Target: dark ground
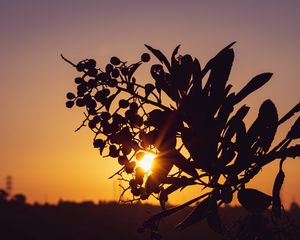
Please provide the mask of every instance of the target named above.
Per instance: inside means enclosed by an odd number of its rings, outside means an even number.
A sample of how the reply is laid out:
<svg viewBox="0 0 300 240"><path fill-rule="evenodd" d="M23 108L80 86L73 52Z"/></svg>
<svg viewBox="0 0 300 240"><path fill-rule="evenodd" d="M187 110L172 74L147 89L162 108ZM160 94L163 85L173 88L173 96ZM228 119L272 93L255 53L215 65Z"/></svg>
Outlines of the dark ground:
<svg viewBox="0 0 300 240"><path fill-rule="evenodd" d="M0 239L7 240L67 240L95 240L93 239L110 240L118 239L127 240L136 240L149 239L149 233L138 234L136 231L143 221L156 212L160 211L160 207L148 205L134 204L136 205L122 205L114 203L104 203L94 204L91 202L75 203L69 202L61 202L57 205L28 205L23 203L9 202L0 203ZM205 220L181 232L174 230L174 226L191 210L191 208L181 211L175 216L170 217L161 222L160 231L163 235L163 239L169 240L186 239L192 240L197 239L206 239L213 240L222 239L219 235L213 232L207 225ZM246 214L243 209L226 207L220 210L220 214L223 221L229 226L241 219ZM290 221L298 224L300 217L300 210L296 204L288 213Z"/></svg>

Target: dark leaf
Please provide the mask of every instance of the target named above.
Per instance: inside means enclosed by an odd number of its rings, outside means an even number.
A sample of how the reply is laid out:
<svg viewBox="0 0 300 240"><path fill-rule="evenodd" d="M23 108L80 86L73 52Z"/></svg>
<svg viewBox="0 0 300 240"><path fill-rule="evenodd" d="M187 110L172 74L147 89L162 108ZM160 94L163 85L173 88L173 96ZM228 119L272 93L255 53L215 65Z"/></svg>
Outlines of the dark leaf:
<svg viewBox="0 0 300 240"><path fill-rule="evenodd" d="M120 90L117 91L117 92L106 99L103 104L108 112L109 112L110 107L113 101L120 92Z"/></svg>
<svg viewBox="0 0 300 240"><path fill-rule="evenodd" d="M175 57L176 56L181 45L178 45L174 50L172 54L171 60L172 66L173 69L173 65L179 64L178 63L178 62Z"/></svg>
<svg viewBox="0 0 300 240"><path fill-rule="evenodd" d="M174 86L172 86L172 82L170 74L166 73L163 68L162 65L156 64L152 66L150 72L155 81L155 85L157 89L158 93L159 91L159 94L162 89L172 100L176 101L178 98L178 92Z"/></svg>
<svg viewBox="0 0 300 240"><path fill-rule="evenodd" d="M277 130L278 123L278 119L277 110L274 104L271 100L266 100L261 106L259 110L259 113L257 118L254 122L249 129L247 133L247 139L249 146L252 146L253 152L257 152L255 151L260 150L267 152L274 138L275 134Z"/></svg>
<svg viewBox="0 0 300 240"><path fill-rule="evenodd" d="M130 69L128 75L128 81L130 81L133 75L138 68L141 64L142 63L137 63L133 65Z"/></svg>
<svg viewBox="0 0 300 240"><path fill-rule="evenodd" d="M246 116L250 108L245 105L241 107L236 113L228 122L225 127L226 131L224 138L227 140L231 140L231 139L238 130L240 128L241 122L243 122L244 117Z"/></svg>
<svg viewBox="0 0 300 240"><path fill-rule="evenodd" d="M199 135L201 134L196 134L193 130L189 129L184 129L184 131L182 131L182 140L189 153L193 159L194 161L194 165L198 168L205 169L207 170L212 162L210 157L207 156L209 156L211 151L210 148L210 144L208 140L208 137L204 135L206 134Z"/></svg>
<svg viewBox="0 0 300 240"><path fill-rule="evenodd" d="M274 183L273 190L273 196L272 211L276 217L281 217L281 208L280 191L281 189L284 181L285 175L281 168L277 175Z"/></svg>
<svg viewBox="0 0 300 240"><path fill-rule="evenodd" d="M206 75L206 74L211 68L212 64L214 64L215 58L216 60L219 56L225 54L223 53L231 49L231 47L237 42L233 42L231 43L220 51L215 57L210 60L209 61L204 68L202 72L202 76Z"/></svg>
<svg viewBox="0 0 300 240"><path fill-rule="evenodd" d="M173 207L158 213L150 217L148 220L144 221L143 226L143 227L148 228L150 228L157 223L157 222L166 217L176 213L177 212L185 208L195 202L203 198L203 196L199 196L199 197L193 199L187 202L176 207Z"/></svg>
<svg viewBox="0 0 300 240"><path fill-rule="evenodd" d="M134 94L134 84L132 82L128 82L130 83L127 83L127 90L132 94Z"/></svg>
<svg viewBox="0 0 300 240"><path fill-rule="evenodd" d="M297 145L287 148L282 149L279 151L274 154L276 154L276 158L283 158L290 157L295 158L300 156L300 146L298 143Z"/></svg>
<svg viewBox="0 0 300 240"><path fill-rule="evenodd" d="M243 105L236 113L234 117L233 116L234 121L242 121L247 114L250 108L251 107L249 107L245 105Z"/></svg>
<svg viewBox="0 0 300 240"><path fill-rule="evenodd" d="M241 101L250 94L255 91L261 87L266 83L269 81L273 74L271 73L263 73L256 76L252 79L248 83L240 92L236 94L235 101L233 102L237 103Z"/></svg>
<svg viewBox="0 0 300 240"><path fill-rule="evenodd" d="M185 96L189 87L192 74L193 74L193 65L194 63L192 57L189 55L185 55L181 58L179 63L172 66L172 76L171 74L172 79L172 83L176 89L176 90L180 91L181 95Z"/></svg>
<svg viewBox="0 0 300 240"><path fill-rule="evenodd" d="M173 165L173 159L167 154L160 154L153 160L152 169L153 174L151 174L159 180L159 182L167 176L171 169Z"/></svg>
<svg viewBox="0 0 300 240"><path fill-rule="evenodd" d="M178 224L177 223L176 229L183 230L188 227L201 221L206 218L209 213L210 210L211 200L210 198L206 198L196 206L193 210L183 221Z"/></svg>
<svg viewBox="0 0 300 240"><path fill-rule="evenodd" d="M249 189L251 188L247 189L242 189L239 191L238 192L238 200L243 207L249 211L254 213L258 213L263 211L267 209L270 206L272 199L273 198L268 195L255 189Z"/></svg>
<svg viewBox="0 0 300 240"><path fill-rule="evenodd" d="M237 125L236 139L236 143L239 147L243 142L244 138L246 135L246 127L244 122L240 122L242 123L238 126Z"/></svg>
<svg viewBox="0 0 300 240"><path fill-rule="evenodd" d="M277 110L274 104L271 100L266 100L262 105L260 108L258 118L256 122L257 123L256 128L257 126L256 130L255 129L255 128L251 129L254 131L260 131L259 132L259 138L256 143L253 147L254 150L259 149L263 151L263 152L267 152L269 149L272 143L276 133L278 125L278 117ZM250 131L249 130L249 135L251 135Z"/></svg>
<svg viewBox="0 0 300 240"><path fill-rule="evenodd" d="M209 226L213 231L219 234L222 234L223 232L222 225L220 217L217 206L213 207L212 206L212 211L207 215L206 219Z"/></svg>
<svg viewBox="0 0 300 240"><path fill-rule="evenodd" d="M208 94L208 92L212 102L212 112L215 112L219 107L221 105L226 94L224 91L226 84L228 80L232 65L234 58L234 53L232 49L228 48L223 50L213 58L210 62L210 74L206 84L204 88L205 93Z"/></svg>
<svg viewBox="0 0 300 240"><path fill-rule="evenodd" d="M291 128L287 135L287 138L294 139L300 138L300 117L298 117L298 118L295 122L293 126Z"/></svg>
<svg viewBox="0 0 300 240"><path fill-rule="evenodd" d="M291 109L288 113L279 120L278 124L282 124L283 123L289 119L296 113L300 111L300 103L298 103L295 107Z"/></svg>
<svg viewBox="0 0 300 240"><path fill-rule="evenodd" d="M194 91L198 92L199 95L202 88L202 80L201 67L199 62L197 58L194 59L193 68L193 74L192 81L191 81L193 85L193 88L197 88Z"/></svg>
<svg viewBox="0 0 300 240"><path fill-rule="evenodd" d="M145 45L161 62L162 63L166 66L169 72L171 72L171 67L169 62L165 56L166 55L162 54L162 52L149 46L145 44Z"/></svg>
<svg viewBox="0 0 300 240"><path fill-rule="evenodd" d="M220 164L222 164L222 166L225 166L231 162L235 158L236 154L233 148L234 147L229 147L227 150L223 143L222 147L223 145L222 153L219 159L220 159ZM226 199L224 202L226 203Z"/></svg>
<svg viewBox="0 0 300 240"><path fill-rule="evenodd" d="M196 170L190 161L185 158L179 151L175 150L172 151L168 153L169 157L173 159L174 163L174 165L180 169L184 172L196 178L198 177L198 174Z"/></svg>

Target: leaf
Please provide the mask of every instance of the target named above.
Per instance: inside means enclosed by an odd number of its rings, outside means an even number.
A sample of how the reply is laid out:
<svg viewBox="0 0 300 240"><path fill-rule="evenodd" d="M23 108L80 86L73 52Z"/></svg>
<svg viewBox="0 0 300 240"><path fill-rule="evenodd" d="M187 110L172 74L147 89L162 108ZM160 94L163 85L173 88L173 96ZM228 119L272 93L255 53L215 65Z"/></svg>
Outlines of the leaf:
<svg viewBox="0 0 300 240"><path fill-rule="evenodd" d="M281 189L284 181L285 175L281 168L276 177L273 187L273 192L272 197L273 195L272 211L276 217L281 217L281 208L280 191Z"/></svg>
<svg viewBox="0 0 300 240"><path fill-rule="evenodd" d="M127 90L132 94L134 94L134 84L132 82L128 82L127 85Z"/></svg>
<svg viewBox="0 0 300 240"><path fill-rule="evenodd" d="M198 201L208 194L204 194L193 199L180 205L179 206L170 208L166 210L160 212L150 217L148 220L144 221L143 226L143 227L148 228L150 228L156 223L162 219L175 213L183 209L197 201Z"/></svg>
<svg viewBox="0 0 300 240"><path fill-rule="evenodd" d="M185 96L189 87L192 74L193 74L193 65L194 63L192 57L189 55L183 55L185 56L181 57L180 64L176 64L175 66L172 66L172 75L171 75L173 83L176 89L176 90L180 91L181 95L181 96Z"/></svg>
<svg viewBox="0 0 300 240"><path fill-rule="evenodd" d="M206 75L206 74L211 68L211 66L216 58L217 58L232 47L236 42L235 41L231 43L220 51L215 57L208 61L208 62L204 68L202 72L202 76Z"/></svg>
<svg viewBox="0 0 300 240"><path fill-rule="evenodd" d="M255 151L260 150L267 152L272 143L277 130L278 124L278 119L277 110L274 104L271 100L267 99L269 100L264 101L259 110L259 113L257 118L254 122L249 129L247 133L247 139L249 146L252 146L253 152L257 152Z"/></svg>
<svg viewBox="0 0 300 240"><path fill-rule="evenodd" d="M169 62L163 53L160 51L151 47L151 46L145 44L145 45L161 62L162 63L166 66L169 72L171 72L171 67Z"/></svg>
<svg viewBox="0 0 300 240"><path fill-rule="evenodd" d="M173 160L169 155L165 154L160 154L153 160L152 169L152 175L156 177L160 182L167 176L171 169L173 165Z"/></svg>
<svg viewBox="0 0 300 240"><path fill-rule="evenodd" d="M279 151L274 154L276 154L276 158L283 158L290 157L295 158L300 156L300 144L298 144L294 146L288 148L282 149Z"/></svg>
<svg viewBox="0 0 300 240"><path fill-rule="evenodd" d="M176 229L178 229L181 231L188 227L205 219L209 212L210 208L211 200L210 198L206 198L196 206L193 210L183 221L178 224L177 223Z"/></svg>
<svg viewBox="0 0 300 240"><path fill-rule="evenodd" d="M271 73L263 73L256 76L248 82L248 83L240 92L236 94L235 100L235 104L239 103L241 101L250 94L255 91L261 87L266 83L269 81L273 74Z"/></svg>
<svg viewBox="0 0 300 240"><path fill-rule="evenodd" d="M146 84L145 87L145 98L147 98L150 94L155 88L156 87L152 84Z"/></svg>
<svg viewBox="0 0 300 240"><path fill-rule="evenodd" d="M170 158L173 158L173 161L174 165L180 169L184 172L196 178L198 177L198 174L196 170L190 161L185 158L179 151L175 150L171 151L168 154Z"/></svg>
<svg viewBox="0 0 300 240"><path fill-rule="evenodd" d="M273 198L268 195L255 189L249 189L251 188L247 189L242 189L238 191L238 200L243 207L249 211L254 213L258 213L262 212L267 209L270 206L272 199Z"/></svg>
<svg viewBox="0 0 300 240"><path fill-rule="evenodd" d="M193 70L193 77L191 83L192 81L193 87L197 89L196 92L198 92L199 95L202 88L202 80L201 67L198 59L196 58L194 59Z"/></svg>
<svg viewBox="0 0 300 240"><path fill-rule="evenodd" d="M176 101L178 98L178 94L177 90L171 85L170 77L171 78L170 74L166 73L165 72L162 66L163 65L157 64L154 65L153 64L150 71L152 76L155 81L155 85L157 89L158 93L159 91L159 94L162 89L172 100Z"/></svg>
<svg viewBox="0 0 300 240"><path fill-rule="evenodd" d="M298 117L298 118L295 122L293 126L291 128L287 135L287 138L294 139L300 138L300 117Z"/></svg>
<svg viewBox="0 0 300 240"><path fill-rule="evenodd" d="M137 63L133 65L130 69L128 75L128 81L130 81L134 73L138 68L141 64L142 63Z"/></svg>
<svg viewBox="0 0 300 240"><path fill-rule="evenodd" d="M110 107L113 101L120 92L120 90L117 91L117 92L106 99L105 100L103 104L108 112L109 112Z"/></svg>
<svg viewBox="0 0 300 240"><path fill-rule="evenodd" d="M213 231L219 234L222 234L223 232L222 225L219 213L217 206L215 206L211 212L207 215L206 219L209 226Z"/></svg>
<svg viewBox="0 0 300 240"><path fill-rule="evenodd" d="M228 122L225 127L226 131L224 138L228 140L231 140L235 133L237 132L239 127L240 127L241 121L242 123L245 116L246 116L250 108L245 105L241 107L236 113Z"/></svg>
<svg viewBox="0 0 300 240"><path fill-rule="evenodd" d="M174 50L172 54L171 61L172 64L171 69L173 69L174 65L178 65L178 62L175 57L176 56L181 45L178 45Z"/></svg>
<svg viewBox="0 0 300 240"><path fill-rule="evenodd" d="M298 103L295 107L291 109L288 113L279 120L278 124L281 124L289 119L296 113L300 111L300 103Z"/></svg>
<svg viewBox="0 0 300 240"><path fill-rule="evenodd" d="M270 100L266 100L262 105L260 109L259 116L261 120L261 130L258 130L260 134L259 133L259 138L253 148L254 149L256 148L266 152L268 151L274 139L277 130L278 124L278 116L276 107L274 103Z"/></svg>
<svg viewBox="0 0 300 240"><path fill-rule="evenodd" d="M218 108L223 101L223 98L227 95L223 93L230 74L234 57L234 53L232 49L224 49L218 54L213 58L210 64L210 74L204 89L207 92L209 89L209 95L214 103L214 108Z"/></svg>

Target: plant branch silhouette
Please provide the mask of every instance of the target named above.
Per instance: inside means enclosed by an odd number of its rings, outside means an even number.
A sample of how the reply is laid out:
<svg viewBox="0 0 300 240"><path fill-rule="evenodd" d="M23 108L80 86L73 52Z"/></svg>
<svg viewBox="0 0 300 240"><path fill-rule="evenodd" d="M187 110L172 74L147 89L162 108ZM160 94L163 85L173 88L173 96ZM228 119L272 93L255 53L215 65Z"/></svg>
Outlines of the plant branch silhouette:
<svg viewBox="0 0 300 240"><path fill-rule="evenodd" d="M141 65L150 61L151 57L149 53L143 53L140 60L130 65L116 57L112 57L104 69L96 68L96 60L86 59L75 64L62 55L63 59L82 74L74 80L77 86L77 93L67 93L67 108L75 106L85 109L85 119L77 130L86 125L95 133L93 146L99 149L101 155L116 159L122 168L109 178L119 176L126 186L122 186L123 191L120 197L120 202L126 191L130 191L133 197L130 202L147 200L151 195L158 199L163 211L144 221L143 228L151 231L152 240L159 238L158 229L160 220L198 201L192 213L176 226L181 230L205 219L212 230L221 234L225 231L219 215L218 209L221 205L230 203L236 191L239 202L250 212L262 213L270 206L275 217L280 219L282 211L280 192L284 179L283 164L286 159L300 157L300 145L290 145L300 137L300 116L294 123L284 139L274 146L274 141L279 126L293 117L300 111L300 102L280 119L275 105L269 98L260 105L257 117L247 130L245 120L250 107L240 104L245 98L266 84L272 78L272 73L266 72L253 77L239 92L231 91L232 86L228 82L234 58L233 42L223 49L202 68L197 58L193 58L187 54L182 56L178 54L180 45L174 49L170 61L162 52L147 45L146 47L160 63L151 65L150 72L154 82L141 85L134 76L136 71ZM247 183L254 178L262 168L278 159L279 170L274 183L272 197L256 189L246 188ZM199 196L179 206L167 209L166 204L170 195L174 192L183 190L191 186L200 186ZM145 171L138 164L147 152L156 154L150 174Z"/></svg>

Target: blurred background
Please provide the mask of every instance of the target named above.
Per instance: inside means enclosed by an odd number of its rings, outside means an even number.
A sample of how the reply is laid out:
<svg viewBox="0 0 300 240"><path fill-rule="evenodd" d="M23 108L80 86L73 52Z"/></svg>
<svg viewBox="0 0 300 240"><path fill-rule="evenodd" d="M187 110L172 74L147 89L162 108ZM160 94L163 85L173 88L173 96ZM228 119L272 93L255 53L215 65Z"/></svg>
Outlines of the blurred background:
<svg viewBox="0 0 300 240"><path fill-rule="evenodd" d="M276 103L280 117L300 101L300 72L300 41L299 16L300 2L289 0L280 2L268 0L264 1L196 1L191 0L181 1L174 0L158 1L130 0L126 1L72 0L54 1L38 0L0 0L0 111L0 188L5 188L7 176L12 176L12 191L25 193L29 202L56 203L60 199L79 201L88 200L116 200L120 193L117 180L107 180L119 167L117 162L108 158L102 159L92 144L93 133L84 128L78 132L73 132L81 123L84 116L81 110L67 109L65 105L65 93L75 90L74 79L77 75L76 71L59 57L61 53L75 63L87 58L94 58L99 66L105 66L112 55L131 62L139 60L141 54L146 51L145 43L162 50L168 57L177 45L181 44L181 54L188 53L199 59L202 66L220 50L233 41L238 41L234 46L235 60L230 81L234 86L234 90L240 89L254 76L263 72L274 72L272 80L259 91L246 99L246 103L251 106L249 124L257 115L257 111L261 102L269 98ZM289 206L292 201L300 201L299 180L300 159L289 159L284 166L286 177L282 197L284 205ZM266 193L271 194L273 182L278 168L276 163L264 169L253 184ZM175 205L189 200L192 192L188 190L173 196L169 201ZM149 76L150 63L143 65L137 79L143 84L152 80ZM279 141L293 120L279 131Z"/></svg>

